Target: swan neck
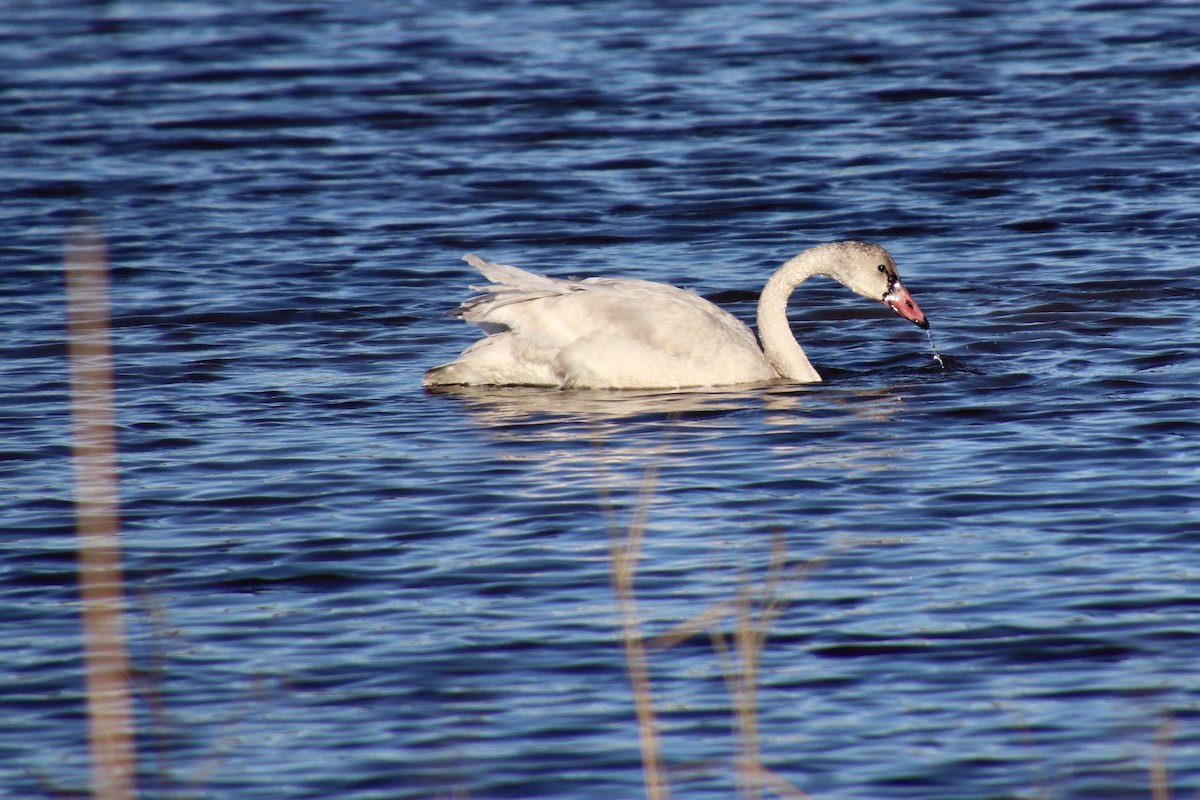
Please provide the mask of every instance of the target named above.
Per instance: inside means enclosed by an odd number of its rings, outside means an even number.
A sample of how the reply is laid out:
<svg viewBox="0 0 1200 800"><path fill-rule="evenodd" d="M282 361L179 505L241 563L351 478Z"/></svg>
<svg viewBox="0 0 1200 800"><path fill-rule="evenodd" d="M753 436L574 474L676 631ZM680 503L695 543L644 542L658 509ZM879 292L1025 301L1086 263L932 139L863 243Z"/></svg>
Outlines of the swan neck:
<svg viewBox="0 0 1200 800"><path fill-rule="evenodd" d="M768 280L760 296L757 314L758 333L765 356L781 377L799 382L815 382L821 380L792 333L787 317L787 303L794 289L810 277L821 272L821 262L810 249L782 264Z"/></svg>

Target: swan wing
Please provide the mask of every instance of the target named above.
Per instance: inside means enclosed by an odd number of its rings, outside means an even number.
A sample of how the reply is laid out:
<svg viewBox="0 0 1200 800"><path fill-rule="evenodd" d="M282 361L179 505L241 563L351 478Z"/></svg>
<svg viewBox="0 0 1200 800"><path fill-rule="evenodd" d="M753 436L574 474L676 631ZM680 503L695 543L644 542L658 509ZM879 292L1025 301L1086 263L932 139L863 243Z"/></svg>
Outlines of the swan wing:
<svg viewBox="0 0 1200 800"><path fill-rule="evenodd" d="M732 314L691 292L667 284L635 279L589 278L581 281L551 278L508 265L492 264L472 255L465 258L492 283L471 288L482 293L464 302L455 313L490 332L507 330L564 345L593 334L604 333L637 340L673 353L703 353L707 346L730 344L758 349L752 332Z"/></svg>
<svg viewBox="0 0 1200 800"><path fill-rule="evenodd" d="M425 382L462 383L508 383L605 388L654 388L727 384L768 380L775 375L759 349L753 333L735 317L692 292L661 283L631 279L562 280L539 275L508 265L492 264L472 255L465 259L491 282L472 288L482 293L464 302L455 313L486 331L487 337L471 346L455 361L430 371Z"/></svg>

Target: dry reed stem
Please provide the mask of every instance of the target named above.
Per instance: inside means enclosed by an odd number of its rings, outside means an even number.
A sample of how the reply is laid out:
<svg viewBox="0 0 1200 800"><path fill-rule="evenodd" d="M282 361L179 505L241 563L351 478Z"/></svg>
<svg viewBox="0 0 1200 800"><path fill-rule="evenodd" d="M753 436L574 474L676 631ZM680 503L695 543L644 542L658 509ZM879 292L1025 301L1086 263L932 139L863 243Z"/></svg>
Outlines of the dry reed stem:
<svg viewBox="0 0 1200 800"><path fill-rule="evenodd" d="M735 769L738 783L738 796L754 800L762 787L787 800L811 800L810 796L761 764L757 714L758 665L769 630L786 605L779 587L784 579L793 580L817 568L825 559L816 559L798 567L786 569L786 544L781 534L774 535L766 577L752 595L743 576L736 599L714 604L648 641L642 636L634 583L645 530L645 522L658 471L653 464L644 471L633 516L627 527L616 523L615 507L605 481L600 481L599 493L609 539L610 572L626 664L637 716L643 775L648 800L669 798L669 785L665 777L647 662L647 649L663 650L706 629L713 638L713 646L725 665L724 674L733 705L735 735L741 750ZM734 659L719 627L720 620L734 616Z"/></svg>
<svg viewBox="0 0 1200 800"><path fill-rule="evenodd" d="M752 781L757 785L768 789L785 800L812 800L812 796L799 789L773 771L761 765L755 765L747 770L746 778Z"/></svg>
<svg viewBox="0 0 1200 800"><path fill-rule="evenodd" d="M796 576L797 570L786 570L786 546L782 536L777 534L772 539L772 548L766 576L754 593L743 576L735 603L735 611L732 653L724 635L718 627L709 628L713 646L724 666L724 675L733 706L734 734L741 748L737 764L738 796L747 800L758 800L761 788L767 788L784 798L809 798L805 793L762 765L758 721L758 680L761 657L770 629L787 604L780 590L781 580ZM805 568L813 569L817 562L810 562Z"/></svg>
<svg viewBox="0 0 1200 800"><path fill-rule="evenodd" d="M601 489L602 503L608 517L608 531L611 568L610 572L620 628L620 634L637 717L640 755L647 800L669 800L670 793L662 763L658 728L653 702L644 639L642 635L634 585L637 565L645 529L645 518L658 472L652 467L646 470L643 476L633 517L623 530L611 517L613 505L605 490Z"/></svg>
<svg viewBox="0 0 1200 800"><path fill-rule="evenodd" d="M735 598L713 604L650 640L648 647L657 650L667 649L704 631L708 631L715 651L723 664L723 674L733 705L734 737L739 744L740 753L737 760L738 796L750 799L757 797L759 788L766 788L782 798L809 798L807 794L762 765L758 731L757 711L758 703L757 690L760 659L770 629L786 606L781 589L782 582L800 580L824 563L824 559L816 559L791 568L786 568L786 546L783 537L777 534L772 539L772 551L765 578L752 592L744 575ZM719 626L722 620L732 617L734 621L733 649Z"/></svg>
<svg viewBox="0 0 1200 800"><path fill-rule="evenodd" d="M739 596L732 599L714 603L694 615L652 638L647 645L653 649L664 650L704 632L711 632L718 621L734 615L743 599ZM824 564L827 559L819 556L804 564L794 566L785 571L781 569L767 575L772 584L763 588L759 593L761 597L776 596L778 592L776 588L782 578L791 581L800 581ZM772 546L777 547L782 540L775 539ZM775 612L776 617L783 609L783 603Z"/></svg>
<svg viewBox="0 0 1200 800"><path fill-rule="evenodd" d="M133 800L136 762L129 683L129 663L125 644L123 582L120 551L115 436L106 262L103 242L93 226L85 223L68 237L65 264L76 521L90 765L90 788L94 800Z"/></svg>
<svg viewBox="0 0 1200 800"><path fill-rule="evenodd" d="M167 672L167 657L163 643L168 635L166 611L156 596L146 589L139 592L140 607L151 628L148 640L147 666L140 693L149 718L149 728L155 765L153 773L158 785L158 796L172 798L175 794L175 771L172 759L170 735L173 728L163 695Z"/></svg>
<svg viewBox="0 0 1200 800"><path fill-rule="evenodd" d="M1150 767L1151 794L1152 800L1170 800L1170 778L1167 760L1167 754L1170 749L1174 725L1172 719L1164 719L1157 734Z"/></svg>

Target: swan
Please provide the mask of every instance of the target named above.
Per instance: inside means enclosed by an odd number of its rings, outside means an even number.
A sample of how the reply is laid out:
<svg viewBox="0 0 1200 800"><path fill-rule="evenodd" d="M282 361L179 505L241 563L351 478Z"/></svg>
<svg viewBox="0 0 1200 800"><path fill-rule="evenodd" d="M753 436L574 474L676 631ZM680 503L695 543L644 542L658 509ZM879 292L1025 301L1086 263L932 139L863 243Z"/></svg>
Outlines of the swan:
<svg viewBox="0 0 1200 800"><path fill-rule="evenodd" d="M490 263L471 253L463 258L491 283L470 288L483 293L464 301L452 314L481 327L486 336L465 349L458 358L427 370L422 382L425 387L456 385L520 385L574 389L663 389L709 387L777 381L800 383L822 380L791 333L785 310L792 291L813 275L827 275L865 298L882 302L904 318L927 330L928 321L899 279L892 256L878 244L844 241L814 245L782 264L767 281L758 300L757 321L761 350L751 330L733 315L692 292L666 284L636 279L589 278L582 280L555 279L510 266Z"/></svg>

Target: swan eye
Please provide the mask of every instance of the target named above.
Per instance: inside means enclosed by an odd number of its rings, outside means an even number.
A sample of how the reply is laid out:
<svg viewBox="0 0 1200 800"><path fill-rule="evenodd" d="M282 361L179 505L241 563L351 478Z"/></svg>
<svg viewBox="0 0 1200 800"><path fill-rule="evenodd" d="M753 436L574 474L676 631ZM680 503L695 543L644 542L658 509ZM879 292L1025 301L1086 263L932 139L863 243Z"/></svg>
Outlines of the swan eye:
<svg viewBox="0 0 1200 800"><path fill-rule="evenodd" d="M882 264L880 264L877 268L879 272L887 274L887 269L886 265Z"/></svg>

